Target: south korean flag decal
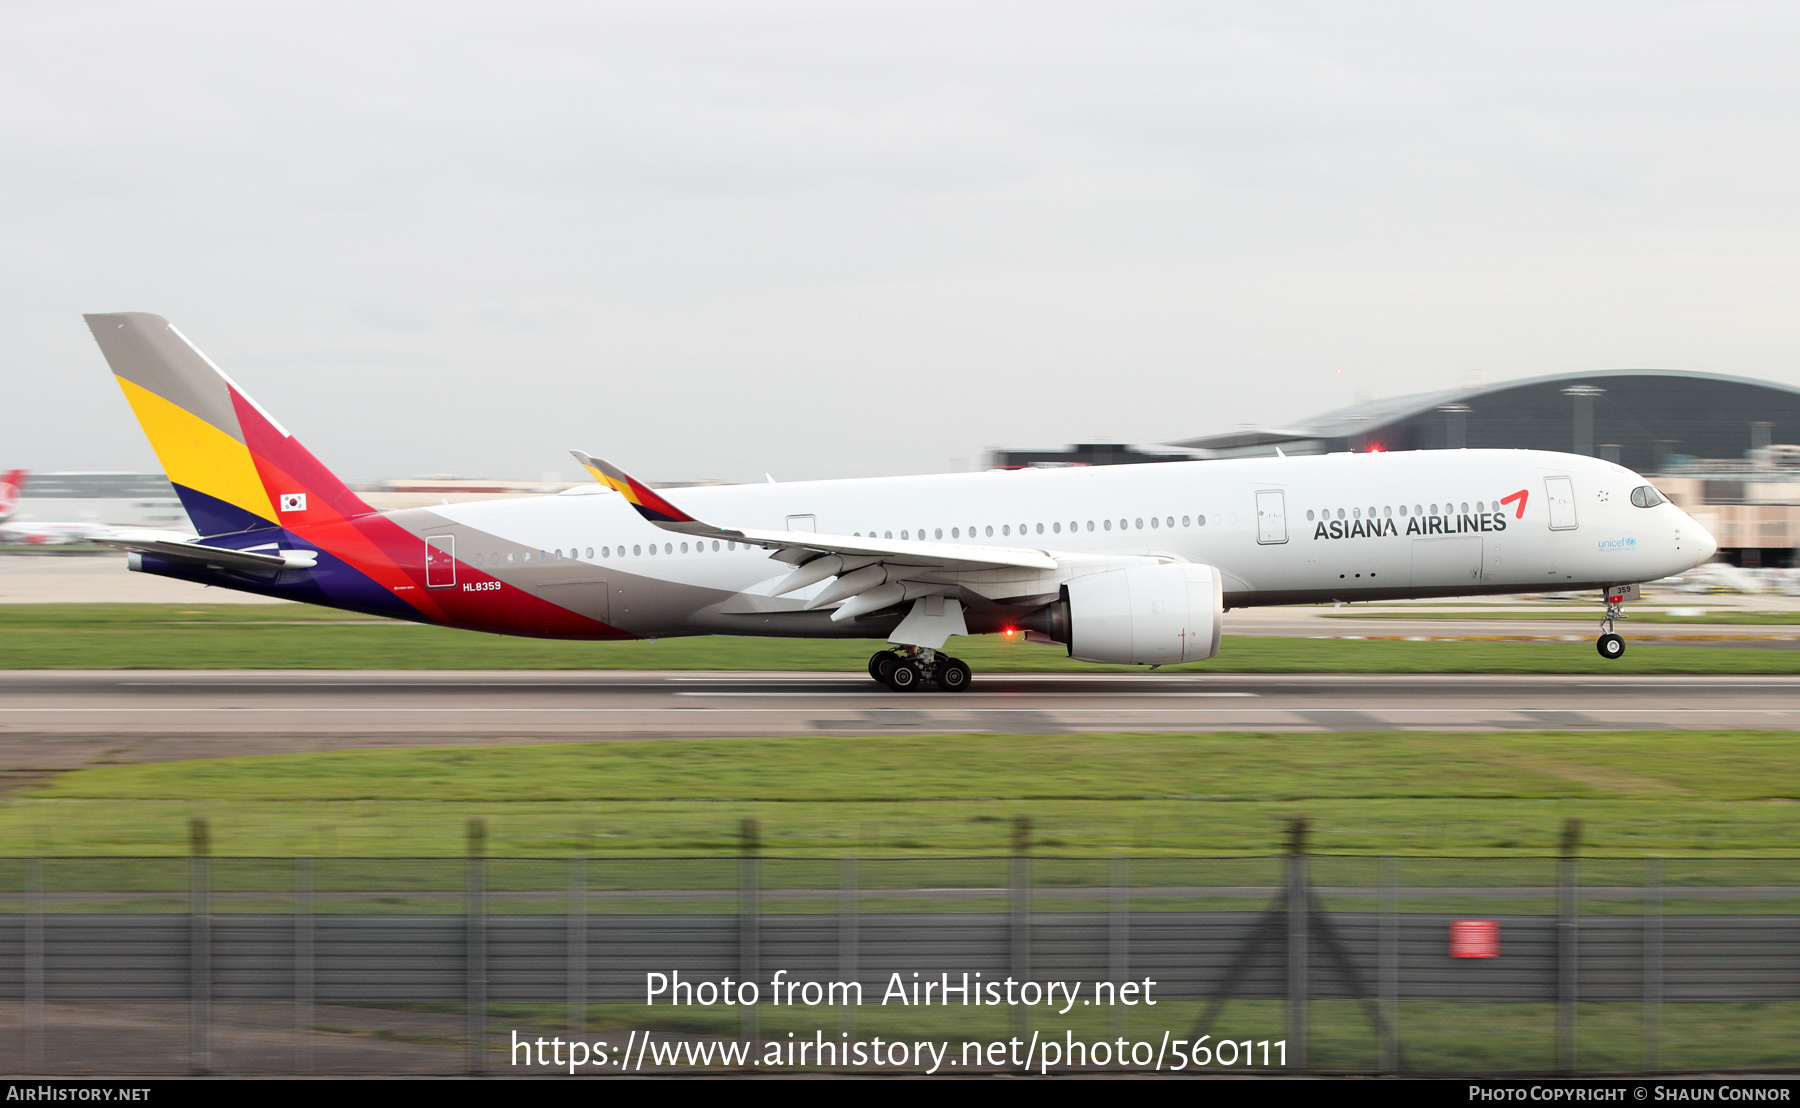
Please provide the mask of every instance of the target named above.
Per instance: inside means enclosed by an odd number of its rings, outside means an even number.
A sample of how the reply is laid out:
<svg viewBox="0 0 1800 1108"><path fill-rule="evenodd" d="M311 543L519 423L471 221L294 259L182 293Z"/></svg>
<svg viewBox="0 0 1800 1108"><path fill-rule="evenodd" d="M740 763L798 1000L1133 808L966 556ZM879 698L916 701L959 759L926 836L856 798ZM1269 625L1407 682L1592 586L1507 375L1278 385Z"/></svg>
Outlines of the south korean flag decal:
<svg viewBox="0 0 1800 1108"><path fill-rule="evenodd" d="M306 510L306 493L290 493L280 495L280 511L285 512L297 512Z"/></svg>

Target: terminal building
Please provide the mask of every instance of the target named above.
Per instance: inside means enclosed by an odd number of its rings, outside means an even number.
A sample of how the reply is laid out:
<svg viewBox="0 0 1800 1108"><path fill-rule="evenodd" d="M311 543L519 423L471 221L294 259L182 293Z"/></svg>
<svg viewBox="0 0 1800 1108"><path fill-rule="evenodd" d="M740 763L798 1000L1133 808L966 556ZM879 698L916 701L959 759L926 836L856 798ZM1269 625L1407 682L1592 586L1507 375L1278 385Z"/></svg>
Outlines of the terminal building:
<svg viewBox="0 0 1800 1108"><path fill-rule="evenodd" d="M1060 451L995 451L989 461L995 466L1111 464L1274 455L1277 450L1291 456L1349 451L1496 448L1555 450L1605 458L1655 478L1662 491L1712 531L1723 559L1745 566L1793 566L1800 537L1800 389L1745 378L1679 371L1621 370L1556 375L1364 402L1277 427L1246 427L1149 447L1083 445Z"/></svg>

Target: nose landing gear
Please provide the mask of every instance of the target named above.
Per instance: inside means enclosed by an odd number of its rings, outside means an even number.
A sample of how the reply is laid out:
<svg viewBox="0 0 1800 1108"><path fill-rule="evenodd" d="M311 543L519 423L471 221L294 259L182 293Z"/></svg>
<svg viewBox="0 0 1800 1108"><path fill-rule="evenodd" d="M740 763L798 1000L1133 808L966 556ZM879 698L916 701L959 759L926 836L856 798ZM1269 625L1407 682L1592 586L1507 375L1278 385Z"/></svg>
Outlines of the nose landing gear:
<svg viewBox="0 0 1800 1108"><path fill-rule="evenodd" d="M1606 589L1605 596L1607 607L1601 623L1602 633L1596 641L1596 648L1601 657L1611 660L1619 659L1625 651L1625 640L1614 631L1616 621L1628 618L1623 609L1622 601L1636 593L1636 586L1623 586Z"/></svg>
<svg viewBox="0 0 1800 1108"><path fill-rule="evenodd" d="M868 669L871 677L897 692L917 691L926 682L934 683L941 692L964 692L972 682L972 672L965 662L928 648L903 648L879 651L870 658Z"/></svg>

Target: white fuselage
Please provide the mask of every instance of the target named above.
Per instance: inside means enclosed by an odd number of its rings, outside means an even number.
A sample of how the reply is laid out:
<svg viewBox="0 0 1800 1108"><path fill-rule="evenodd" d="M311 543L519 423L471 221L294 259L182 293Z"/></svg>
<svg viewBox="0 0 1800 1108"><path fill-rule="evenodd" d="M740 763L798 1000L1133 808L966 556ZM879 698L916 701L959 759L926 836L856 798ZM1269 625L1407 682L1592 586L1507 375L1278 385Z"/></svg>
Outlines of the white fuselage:
<svg viewBox="0 0 1800 1108"><path fill-rule="evenodd" d="M677 489L666 493L681 509L721 527L796 530L1044 550L1066 567L1056 573L973 575L964 583L1006 615L1009 604L1054 593L1055 583L1116 558L1143 557L1208 564L1222 571L1227 606L1595 588L1662 578L1710 559L1716 544L1690 516L1668 502L1637 508L1631 494L1650 482L1619 465L1587 457L1536 451L1458 450L1168 463ZM767 593L790 570L762 549L671 533L645 521L617 494L599 492L446 506L393 514L414 533L455 533L457 559L525 586L597 587L608 597L599 618L638 636L710 633L846 635L854 630L800 617L799 607L818 587L781 599Z"/></svg>

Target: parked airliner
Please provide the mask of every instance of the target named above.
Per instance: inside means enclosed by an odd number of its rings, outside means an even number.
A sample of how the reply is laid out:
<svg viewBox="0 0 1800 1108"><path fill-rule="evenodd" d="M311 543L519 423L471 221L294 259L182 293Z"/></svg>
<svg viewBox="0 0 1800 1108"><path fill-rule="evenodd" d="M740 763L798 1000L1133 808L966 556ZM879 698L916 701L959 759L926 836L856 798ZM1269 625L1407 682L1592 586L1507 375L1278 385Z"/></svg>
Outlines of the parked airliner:
<svg viewBox="0 0 1800 1108"><path fill-rule="evenodd" d="M77 522L46 522L27 519L13 521L28 473L25 469L15 469L0 476L0 542L51 545L93 542L111 534L112 529L95 521Z"/></svg>
<svg viewBox="0 0 1800 1108"><path fill-rule="evenodd" d="M1598 458L1525 450L1381 452L693 488L662 495L608 462L575 451L597 483L547 496L381 512L372 509L161 316L141 312L85 317L200 537L158 532L115 533L132 569L275 597L458 628L559 639L608 640L712 634L886 639L868 669L892 689L966 690L971 670L943 649L952 636L1008 632L1063 645L1077 660L1154 666L1207 659L1218 651L1223 611L1239 606L1598 589L1607 594L1600 653L1618 658L1625 645L1612 628L1625 588L1705 563L1716 549L1707 532L1636 473Z"/></svg>

